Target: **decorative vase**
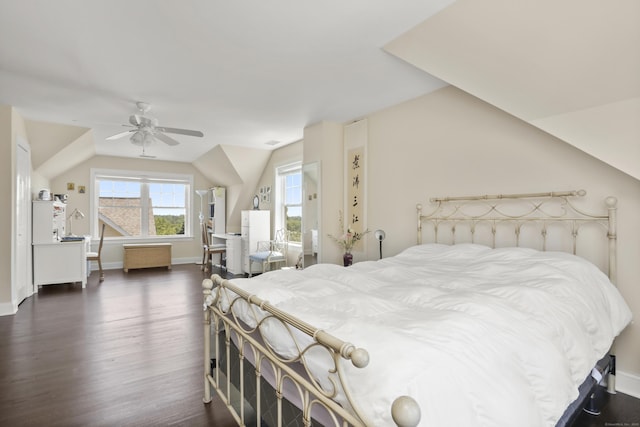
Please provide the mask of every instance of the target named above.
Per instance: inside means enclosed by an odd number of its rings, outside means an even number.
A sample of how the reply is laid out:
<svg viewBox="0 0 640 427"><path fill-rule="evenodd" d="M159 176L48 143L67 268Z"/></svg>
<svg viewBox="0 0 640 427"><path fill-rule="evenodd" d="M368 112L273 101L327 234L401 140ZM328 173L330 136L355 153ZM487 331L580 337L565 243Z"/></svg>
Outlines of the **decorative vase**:
<svg viewBox="0 0 640 427"><path fill-rule="evenodd" d="M343 256L343 263L345 267L351 266L353 262L353 255L349 252L345 252Z"/></svg>

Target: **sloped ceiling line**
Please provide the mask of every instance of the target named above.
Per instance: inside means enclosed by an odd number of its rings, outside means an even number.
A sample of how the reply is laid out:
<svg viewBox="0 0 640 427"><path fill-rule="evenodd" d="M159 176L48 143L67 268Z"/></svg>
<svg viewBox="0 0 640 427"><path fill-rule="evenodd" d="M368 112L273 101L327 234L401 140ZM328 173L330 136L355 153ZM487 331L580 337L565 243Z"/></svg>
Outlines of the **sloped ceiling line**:
<svg viewBox="0 0 640 427"><path fill-rule="evenodd" d="M640 180L640 162L628 159L637 159L640 148L640 114L640 50L636 47L640 37L640 2L633 0L610 2L574 0L559 2L551 0L512 0L508 3L501 0L460 0L387 44L385 50L424 71L538 128Z"/></svg>

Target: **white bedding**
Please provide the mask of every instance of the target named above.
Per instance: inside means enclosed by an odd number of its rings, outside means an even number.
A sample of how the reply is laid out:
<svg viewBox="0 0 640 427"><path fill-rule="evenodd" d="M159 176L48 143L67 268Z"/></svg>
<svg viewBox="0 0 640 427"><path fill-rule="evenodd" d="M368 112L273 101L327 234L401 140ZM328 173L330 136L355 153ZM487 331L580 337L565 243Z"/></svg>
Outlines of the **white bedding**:
<svg viewBox="0 0 640 427"><path fill-rule="evenodd" d="M414 246L394 257L376 261L358 263L348 268L320 263L301 271L287 270L270 272L251 279L233 279L233 283L320 329L368 350L371 364L365 369L348 368L350 389L374 426L393 425L389 406L400 395L411 395L421 405L421 426L554 426L566 408L578 395L578 387L598 360L606 354L614 338L631 321L631 312L617 290L600 270L582 259L566 253L544 252L520 248L491 249L481 245L464 244L455 246L437 245ZM288 341L269 336L268 341L279 351L287 353Z"/></svg>

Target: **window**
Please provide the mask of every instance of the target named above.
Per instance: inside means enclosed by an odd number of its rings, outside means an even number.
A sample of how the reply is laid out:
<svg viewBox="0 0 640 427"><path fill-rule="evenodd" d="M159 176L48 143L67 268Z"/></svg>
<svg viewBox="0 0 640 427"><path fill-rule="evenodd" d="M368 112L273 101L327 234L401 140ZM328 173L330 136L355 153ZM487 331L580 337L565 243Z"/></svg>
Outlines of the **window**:
<svg viewBox="0 0 640 427"><path fill-rule="evenodd" d="M97 231L104 222L109 230L108 236L126 239L151 239L160 236L168 238L191 237L191 199L192 177L185 175L157 174L127 171L92 170L92 195L91 210L93 234L97 236Z"/></svg>
<svg viewBox="0 0 640 427"><path fill-rule="evenodd" d="M302 208L302 185L301 162L295 163L277 168L276 173L276 206L275 219L276 229L287 229L289 232L289 242L301 242Z"/></svg>

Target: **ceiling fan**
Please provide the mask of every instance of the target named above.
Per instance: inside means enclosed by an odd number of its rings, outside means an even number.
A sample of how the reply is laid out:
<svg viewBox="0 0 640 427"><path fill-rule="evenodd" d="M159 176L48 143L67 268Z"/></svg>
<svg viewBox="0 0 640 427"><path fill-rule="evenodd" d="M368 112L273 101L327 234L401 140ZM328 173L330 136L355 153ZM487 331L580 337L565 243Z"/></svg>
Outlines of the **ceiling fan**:
<svg viewBox="0 0 640 427"><path fill-rule="evenodd" d="M159 126L156 118L145 115L151 108L150 104L143 102L135 102L139 112L129 117L130 125L122 125L132 127L132 129L107 137L106 140L115 140L130 135L130 141L135 145L140 145L143 149L143 153L142 157L153 157L145 154L145 147L149 145L156 139L161 141L168 145L172 146L179 145L178 141L164 134L168 133L199 137L203 137L203 133L199 131Z"/></svg>

